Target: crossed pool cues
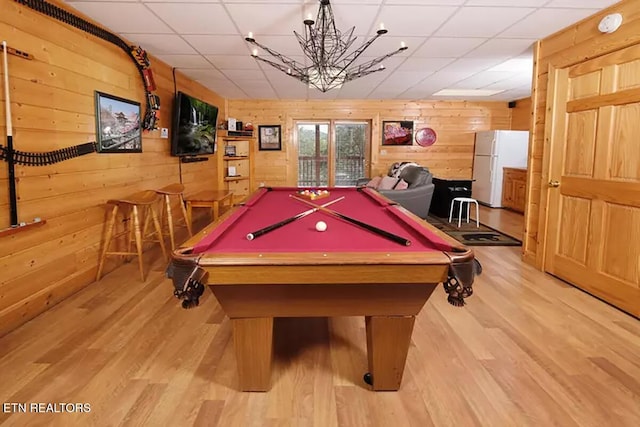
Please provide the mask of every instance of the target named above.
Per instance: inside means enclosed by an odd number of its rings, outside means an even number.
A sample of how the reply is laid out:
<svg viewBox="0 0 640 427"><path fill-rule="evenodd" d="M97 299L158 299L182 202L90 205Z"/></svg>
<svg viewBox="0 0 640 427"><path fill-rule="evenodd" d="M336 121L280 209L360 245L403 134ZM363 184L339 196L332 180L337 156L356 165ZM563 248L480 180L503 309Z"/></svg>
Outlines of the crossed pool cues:
<svg viewBox="0 0 640 427"><path fill-rule="evenodd" d="M313 208L276 223L251 233L248 233L246 237L249 241L256 238L318 211L322 211L364 229L379 235L387 239L395 242L404 246L409 246L411 241L403 237L394 234L354 218L348 216L327 208L329 206L345 198L345 195L322 205L318 205L310 201L291 195L290 197L311 206Z"/></svg>

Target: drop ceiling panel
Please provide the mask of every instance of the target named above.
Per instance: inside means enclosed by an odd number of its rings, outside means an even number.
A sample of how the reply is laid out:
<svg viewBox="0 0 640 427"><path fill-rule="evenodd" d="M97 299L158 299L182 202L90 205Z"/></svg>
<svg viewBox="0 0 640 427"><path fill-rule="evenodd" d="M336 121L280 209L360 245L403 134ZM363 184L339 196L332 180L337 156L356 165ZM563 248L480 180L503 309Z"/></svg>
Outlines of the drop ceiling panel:
<svg viewBox="0 0 640 427"><path fill-rule="evenodd" d="M236 55L244 53L249 54L251 53L243 38L238 35L233 36L215 35L185 35L184 39L197 50L200 54L207 55Z"/></svg>
<svg viewBox="0 0 640 427"><path fill-rule="evenodd" d="M203 56L199 55L158 55L158 58L173 67L182 68L212 68L212 66Z"/></svg>
<svg viewBox="0 0 640 427"><path fill-rule="evenodd" d="M536 39L508 39L498 38L490 40L468 53L465 57L472 58L497 57L503 57L508 58L519 55L531 48Z"/></svg>
<svg viewBox="0 0 640 427"><path fill-rule="evenodd" d="M519 7L541 7L550 0L467 0L464 6L499 6L512 7L516 5Z"/></svg>
<svg viewBox="0 0 640 427"><path fill-rule="evenodd" d="M99 2L71 2L70 5L114 32L119 33L172 33L172 30L141 3L121 3Z"/></svg>
<svg viewBox="0 0 640 427"><path fill-rule="evenodd" d="M460 38L438 37L431 37L421 46L416 50L413 56L426 57L444 57L451 58L464 56L466 54L489 39L485 38Z"/></svg>
<svg viewBox="0 0 640 427"><path fill-rule="evenodd" d="M451 88L460 89L481 89L487 86L513 77L514 73L507 71L484 71L451 85Z"/></svg>
<svg viewBox="0 0 640 427"><path fill-rule="evenodd" d="M595 8L602 9L612 5L620 1L618 0L551 0L545 7L574 8Z"/></svg>
<svg viewBox="0 0 640 427"><path fill-rule="evenodd" d="M447 65L455 61L455 58L421 58L417 57L415 58L411 57L413 58L408 58L405 62L400 65L397 70L405 72L410 71L420 71L424 73L431 73L439 70L443 68Z"/></svg>
<svg viewBox="0 0 640 427"><path fill-rule="evenodd" d="M260 70L240 69L236 70L228 69L223 71L226 76L233 81L237 82L245 80L258 80L264 78L264 73Z"/></svg>
<svg viewBox="0 0 640 427"><path fill-rule="evenodd" d="M276 94L274 90L271 86L265 84L264 81L260 80L261 81L251 82L256 84L245 84L241 85L241 90L246 93L249 98L256 99L272 99L276 97ZM250 81L244 82L249 83Z"/></svg>
<svg viewBox="0 0 640 427"><path fill-rule="evenodd" d="M527 15L533 12L536 9L515 7L509 8L483 7L463 7L452 18L435 33L436 36L477 37L492 37L509 27L515 24Z"/></svg>
<svg viewBox="0 0 640 427"><path fill-rule="evenodd" d="M354 34L367 34L372 27L378 27L380 22L375 20L380 7L376 5L369 5L359 4L357 5L334 2L331 4L334 12L336 28L343 33L345 33L355 26ZM317 6L312 14L314 21L316 18L317 8ZM389 34L396 33L390 29Z"/></svg>
<svg viewBox="0 0 640 427"><path fill-rule="evenodd" d="M278 97L278 98L289 99L303 99L307 97L307 87L301 83L300 84L288 85L273 85L275 91Z"/></svg>
<svg viewBox="0 0 640 427"><path fill-rule="evenodd" d="M205 58L217 68L221 70L230 69L258 69L259 67L256 60L248 54L246 55L205 55Z"/></svg>
<svg viewBox="0 0 640 427"><path fill-rule="evenodd" d="M218 4L204 3L199 4L181 3L147 3L147 7L176 32L182 34L237 34L237 30L222 5Z"/></svg>
<svg viewBox="0 0 640 427"><path fill-rule="evenodd" d="M146 51L151 52L155 55L168 54L193 54L197 53L194 48L189 45L185 40L178 35L174 34L139 34L123 33L122 37L139 46L143 46Z"/></svg>
<svg viewBox="0 0 640 427"><path fill-rule="evenodd" d="M385 4L392 4L413 5L417 5L448 6L453 6L460 5L464 4L466 0L386 0Z"/></svg>
<svg viewBox="0 0 640 427"><path fill-rule="evenodd" d="M177 69L182 73L191 78L195 80L206 80L221 79L225 79L225 76L219 71L212 68L206 69L194 69L186 68L184 69Z"/></svg>
<svg viewBox="0 0 640 427"><path fill-rule="evenodd" d="M471 75L481 71L487 70L503 62L501 58L461 58L456 60L444 68L443 71L467 72ZM503 71L502 69L497 71Z"/></svg>
<svg viewBox="0 0 640 427"><path fill-rule="evenodd" d="M427 36L444 23L458 9L454 7L432 6L401 6L389 5L383 7L380 16L379 21L384 23L386 29L388 29L390 34L394 36Z"/></svg>
<svg viewBox="0 0 640 427"><path fill-rule="evenodd" d="M226 7L231 17L238 27L241 34L246 35L251 31L256 38L266 35L293 35L292 31L295 30L299 32L303 32L303 9L301 5L297 4L257 4L249 6L245 4L229 4Z"/></svg>
<svg viewBox="0 0 640 427"><path fill-rule="evenodd" d="M536 11L518 23L518 25L510 28L500 34L500 37L520 37L525 38L540 39L552 34L571 24L591 15L597 11L593 9L541 9Z"/></svg>

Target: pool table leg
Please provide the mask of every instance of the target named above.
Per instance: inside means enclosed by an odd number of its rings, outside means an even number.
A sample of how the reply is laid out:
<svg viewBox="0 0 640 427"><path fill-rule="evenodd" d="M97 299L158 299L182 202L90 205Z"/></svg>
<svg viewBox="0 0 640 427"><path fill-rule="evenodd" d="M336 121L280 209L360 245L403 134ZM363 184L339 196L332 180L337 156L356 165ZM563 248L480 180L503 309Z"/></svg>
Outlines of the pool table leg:
<svg viewBox="0 0 640 427"><path fill-rule="evenodd" d="M399 389L401 383L415 319L415 316L365 316L367 341L368 364L373 390L380 391L394 391Z"/></svg>
<svg viewBox="0 0 640 427"><path fill-rule="evenodd" d="M272 356L273 318L250 318L232 319L234 342L239 377L240 389L243 391L267 391L270 386Z"/></svg>

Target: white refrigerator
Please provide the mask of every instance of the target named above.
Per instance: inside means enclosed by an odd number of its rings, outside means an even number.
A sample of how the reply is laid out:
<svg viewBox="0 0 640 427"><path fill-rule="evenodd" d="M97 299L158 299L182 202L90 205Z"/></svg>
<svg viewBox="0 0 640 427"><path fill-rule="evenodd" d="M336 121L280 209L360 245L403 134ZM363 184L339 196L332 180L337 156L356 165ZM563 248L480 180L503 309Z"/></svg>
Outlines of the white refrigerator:
<svg viewBox="0 0 640 427"><path fill-rule="evenodd" d="M486 131L476 133L473 172L472 197L481 203L496 208L501 207L503 171L503 167L527 167L529 131Z"/></svg>

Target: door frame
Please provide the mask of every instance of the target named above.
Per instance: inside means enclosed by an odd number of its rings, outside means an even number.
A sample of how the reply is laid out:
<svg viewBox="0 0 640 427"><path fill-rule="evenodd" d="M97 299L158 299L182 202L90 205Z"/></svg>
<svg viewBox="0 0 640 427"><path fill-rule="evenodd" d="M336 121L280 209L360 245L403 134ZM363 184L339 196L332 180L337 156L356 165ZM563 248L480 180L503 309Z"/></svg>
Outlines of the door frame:
<svg viewBox="0 0 640 427"><path fill-rule="evenodd" d="M365 148L365 174L369 177L371 173L372 157L373 150L372 147L373 142L372 133L373 120L369 119L341 118L327 119L306 119L296 118L292 120L293 160L294 162L293 173L296 182L292 185L297 185L299 169L299 143L297 129L299 124L307 124L311 125L318 124L329 124L328 137L328 164L331 165L335 163L335 130L336 124L363 123L367 123L367 135L368 141ZM335 169L330 167L328 171L328 184L335 183Z"/></svg>
<svg viewBox="0 0 640 427"><path fill-rule="evenodd" d="M550 223L550 204L553 199L559 199L560 188L551 188L549 182L556 177L559 181L563 166L558 162L553 163L559 156L561 159L563 145L560 140L565 134L566 128L566 105L568 98L568 75L570 66L559 69L549 64L547 98L547 112L545 116L545 124L544 139L547 144L543 157L543 167L540 184L540 210L538 232L539 242L541 253L543 271L553 273L553 268L548 249L550 243L549 234L558 226ZM556 196L552 198L552 191L557 192Z"/></svg>

